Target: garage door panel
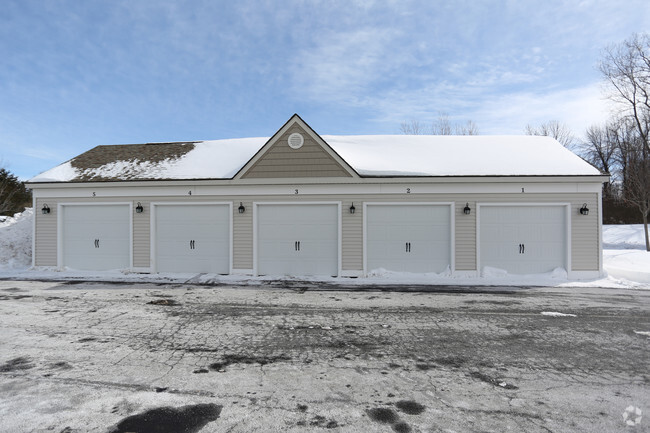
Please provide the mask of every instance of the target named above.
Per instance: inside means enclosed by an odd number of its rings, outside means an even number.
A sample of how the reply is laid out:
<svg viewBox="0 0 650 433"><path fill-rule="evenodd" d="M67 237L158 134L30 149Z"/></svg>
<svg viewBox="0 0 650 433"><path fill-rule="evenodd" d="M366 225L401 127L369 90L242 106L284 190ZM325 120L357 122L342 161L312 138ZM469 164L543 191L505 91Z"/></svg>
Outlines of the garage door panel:
<svg viewBox="0 0 650 433"><path fill-rule="evenodd" d="M257 236L256 240L257 256L257 273L261 275L322 275L333 276L338 275L338 232L339 206L335 204L263 204L257 206Z"/></svg>
<svg viewBox="0 0 650 433"><path fill-rule="evenodd" d="M155 206L156 219L155 244L156 270L160 272L203 273L213 273L228 274L230 269L230 222L231 214L229 205L221 204L204 204L174 205L160 204Z"/></svg>
<svg viewBox="0 0 650 433"><path fill-rule="evenodd" d="M441 272L451 265L450 255L451 241L450 207L446 205L415 205L411 204L389 205L378 204L366 206L366 262L367 271L380 268L401 272Z"/></svg>
<svg viewBox="0 0 650 433"><path fill-rule="evenodd" d="M61 216L62 231L61 235L62 249L62 265L70 268L85 270L99 270L124 269L130 267L130 206L126 205L63 205Z"/></svg>
<svg viewBox="0 0 650 433"><path fill-rule="evenodd" d="M564 206L538 206L534 205L526 206L509 206L482 206L480 210L480 233L479 246L481 261L481 268L487 266L504 269L513 274L523 274L548 272L558 267L566 267L567 233L566 211ZM523 244L523 251L519 248Z"/></svg>

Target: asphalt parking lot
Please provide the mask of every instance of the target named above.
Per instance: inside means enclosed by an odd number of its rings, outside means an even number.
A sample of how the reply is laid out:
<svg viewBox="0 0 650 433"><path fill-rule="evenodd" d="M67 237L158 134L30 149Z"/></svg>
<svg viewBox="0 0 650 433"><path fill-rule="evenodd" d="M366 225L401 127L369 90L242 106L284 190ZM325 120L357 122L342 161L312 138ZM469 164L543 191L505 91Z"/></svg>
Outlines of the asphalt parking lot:
<svg viewBox="0 0 650 433"><path fill-rule="evenodd" d="M2 432L306 432L480 432L633 432L650 431L650 291L613 289L495 288L438 288L428 292L367 290L358 291L316 290L318 285L296 282L288 288L175 285L0 281L0 415Z"/></svg>

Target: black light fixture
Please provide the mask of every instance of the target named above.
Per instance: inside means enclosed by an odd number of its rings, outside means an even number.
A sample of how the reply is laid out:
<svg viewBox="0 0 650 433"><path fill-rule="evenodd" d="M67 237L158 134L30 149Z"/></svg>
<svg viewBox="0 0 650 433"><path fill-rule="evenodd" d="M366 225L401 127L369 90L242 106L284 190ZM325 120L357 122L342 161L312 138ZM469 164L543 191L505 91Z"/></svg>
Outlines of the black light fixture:
<svg viewBox="0 0 650 433"><path fill-rule="evenodd" d="M244 207L242 202L240 202L240 204L238 208L238 212L241 214L243 214L245 211L245 207Z"/></svg>
<svg viewBox="0 0 650 433"><path fill-rule="evenodd" d="M356 209L353 203L352 204L349 209L350 213L353 214L354 214Z"/></svg>
<svg viewBox="0 0 650 433"><path fill-rule="evenodd" d="M135 209L136 213L143 213L144 209L140 202L138 202L136 207Z"/></svg>
<svg viewBox="0 0 650 433"><path fill-rule="evenodd" d="M48 214L50 213L50 209L48 205L46 204L44 204L42 210L42 214Z"/></svg>
<svg viewBox="0 0 650 433"><path fill-rule="evenodd" d="M586 203L585 202L581 208L580 208L579 212L580 214L585 216L589 214L589 210Z"/></svg>
<svg viewBox="0 0 650 433"><path fill-rule="evenodd" d="M468 203L466 203L466 205L463 210L463 212L465 215L469 215L471 212L471 208L470 208Z"/></svg>

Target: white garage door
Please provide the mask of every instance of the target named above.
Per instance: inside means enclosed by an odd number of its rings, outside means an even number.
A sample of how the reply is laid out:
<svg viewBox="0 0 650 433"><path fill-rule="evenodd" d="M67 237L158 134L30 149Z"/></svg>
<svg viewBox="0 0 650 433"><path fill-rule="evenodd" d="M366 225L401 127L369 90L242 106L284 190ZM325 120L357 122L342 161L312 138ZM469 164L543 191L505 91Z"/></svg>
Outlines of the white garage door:
<svg viewBox="0 0 650 433"><path fill-rule="evenodd" d="M338 226L339 206L335 204L294 204L280 205L262 204L257 206L257 273L261 275L313 275L334 276L338 275Z"/></svg>
<svg viewBox="0 0 650 433"><path fill-rule="evenodd" d="M211 204L200 205L196 204L179 205L155 204L155 267L157 272L187 272L228 274L230 270L230 225L231 213L229 205Z"/></svg>
<svg viewBox="0 0 650 433"><path fill-rule="evenodd" d="M450 205L416 205L412 204L386 205L372 205L368 204L366 208L366 271L381 268L393 271L418 273L435 272L442 272L450 266L451 238Z"/></svg>
<svg viewBox="0 0 650 433"><path fill-rule="evenodd" d="M130 267L130 231L130 207L126 205L63 205L61 209L61 215L62 265L74 269L95 270L124 269Z"/></svg>
<svg viewBox="0 0 650 433"><path fill-rule="evenodd" d="M566 268L567 242L567 235L566 208L562 206L480 206L480 239L479 243L480 253L480 264L482 268L486 266L502 269L514 274L527 274L549 272L556 268Z"/></svg>

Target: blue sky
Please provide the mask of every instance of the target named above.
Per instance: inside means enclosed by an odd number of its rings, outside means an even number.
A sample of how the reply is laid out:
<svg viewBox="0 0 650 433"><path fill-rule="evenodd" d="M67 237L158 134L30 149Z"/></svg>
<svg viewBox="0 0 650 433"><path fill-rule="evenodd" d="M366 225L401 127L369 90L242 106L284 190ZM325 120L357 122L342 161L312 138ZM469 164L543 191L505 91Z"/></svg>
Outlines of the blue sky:
<svg viewBox="0 0 650 433"><path fill-rule="evenodd" d="M649 31L650 3L646 0L572 1L406 1L288 1L46 0L2 0L0 18L0 164L25 180L97 145L247 137L272 135L294 113L298 113L320 134L398 134L401 121L417 120L429 124L444 110L452 121L474 120L482 134L522 134L524 126L555 119L566 123L579 136L589 124L601 122L608 116L597 65L603 49L638 32Z"/></svg>

